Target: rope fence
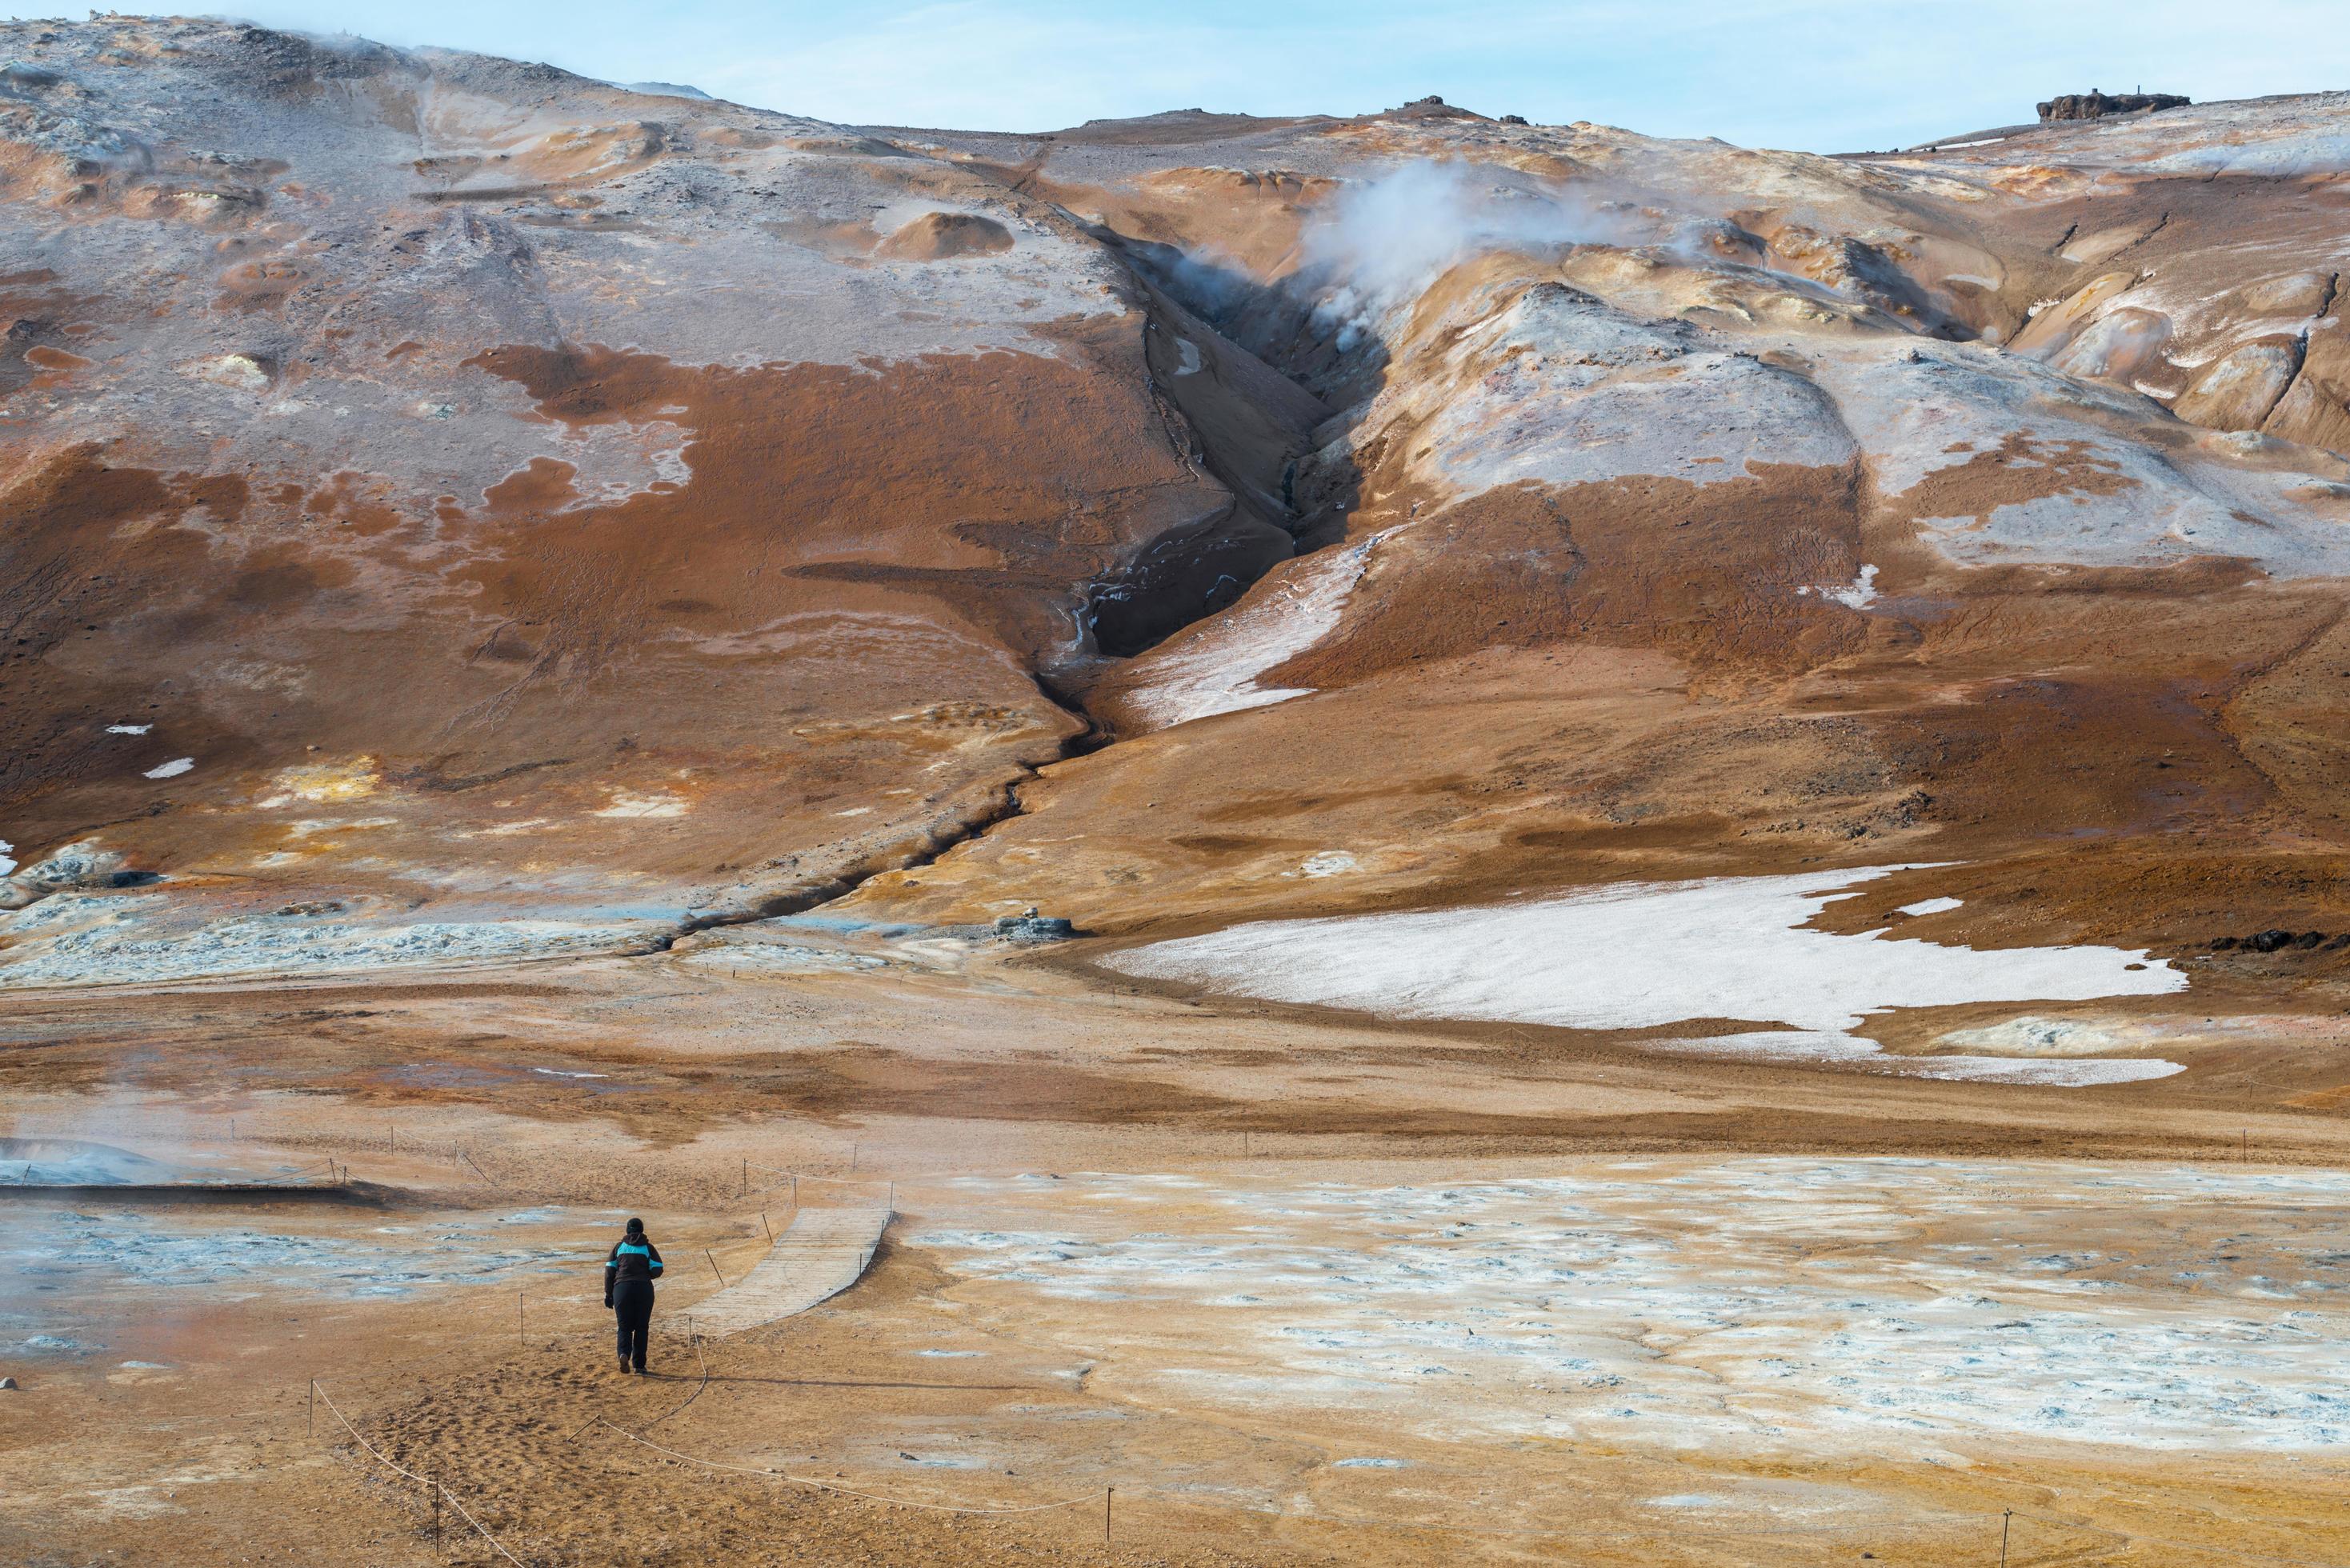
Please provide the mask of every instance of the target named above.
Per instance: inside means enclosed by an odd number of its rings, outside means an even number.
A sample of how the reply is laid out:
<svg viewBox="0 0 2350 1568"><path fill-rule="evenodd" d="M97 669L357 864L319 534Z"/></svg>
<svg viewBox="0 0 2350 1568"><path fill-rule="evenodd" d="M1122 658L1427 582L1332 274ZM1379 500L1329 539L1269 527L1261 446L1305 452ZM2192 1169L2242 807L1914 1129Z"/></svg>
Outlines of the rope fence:
<svg viewBox="0 0 2350 1568"><path fill-rule="evenodd" d="M686 1320L688 1339L694 1352L700 1369L700 1380L693 1391L676 1406L648 1422L647 1427L657 1425L680 1413L700 1397L709 1386L712 1376L702 1348L703 1336L692 1328L689 1316Z"/></svg>
<svg viewBox="0 0 2350 1568"><path fill-rule="evenodd" d="M601 1426L633 1442L677 1460L712 1470L754 1475L889 1505L955 1514L980 1515L1022 1515L1090 1505L1099 1500L1107 1505L1116 1488L1106 1487L1101 1493L1042 1504L1005 1507L975 1507L946 1504L886 1496L793 1474L777 1468L737 1465L705 1459L658 1444L598 1416L589 1425Z"/></svg>
<svg viewBox="0 0 2350 1568"><path fill-rule="evenodd" d="M1151 1488L1128 1488L1128 1495L1149 1497L1187 1507L1252 1513L1305 1523L1321 1523L1347 1528L1472 1537L1544 1541L1653 1541L1664 1536L1697 1540L1771 1540L1841 1535L1950 1532L1961 1525L2002 1526L2002 1551L2005 1551L2005 1526L2012 1521L2026 1521L2054 1530L2099 1535L2123 1544L2152 1544L2228 1561L2275 1565L2279 1568L2338 1568L2314 1561L2182 1542L2017 1510L1949 1514L1908 1523L1883 1521L1758 1530L1668 1528L1627 1532L1597 1532L1571 1527L1547 1531L1498 1530L1484 1526L1421 1524L1409 1521L1296 1511ZM1114 1486L1074 1499L1032 1505L974 1507L894 1497L794 1474L781 1468L737 1464L704 1459L653 1441L598 1415L571 1437L599 1426L668 1459L711 1471L754 1476L887 1505L958 1515L1019 1516L1088 1506L1098 1500L1105 1509L1105 1542L1108 1538L1110 1501L1120 1489Z"/></svg>
<svg viewBox="0 0 2350 1568"><path fill-rule="evenodd" d="M743 1159L740 1196L750 1196L754 1191L764 1193L784 1186L790 1191L795 1207L802 1184L883 1189L887 1205L894 1211L894 1179L813 1175L785 1168L777 1168ZM754 1189L748 1179L753 1170L785 1176L788 1181L781 1184L768 1184Z"/></svg>
<svg viewBox="0 0 2350 1568"><path fill-rule="evenodd" d="M1575 1527L1544 1531L1500 1529L1477 1525L1442 1525L1326 1513L1305 1514L1295 1511L1138 1487L1128 1492L1197 1508L1246 1512L1302 1522L1318 1522L1361 1529L1530 1541L1577 1540L1648 1541L1668 1538L1708 1540L1766 1540L1829 1535L1907 1533L1926 1531L1948 1532L1961 1524L1978 1523L1985 1529L2012 1521L2028 1521L2055 1530L2098 1535L2124 1544L2152 1544L2235 1562L2280 1565L2283 1568L2339 1568L2339 1564L2248 1552L2241 1549L2192 1543L2079 1521L2060 1520L2019 1510L1948 1514L1908 1523L1880 1521L1812 1526L1790 1526L1760 1530L1711 1530L1679 1526L1629 1532L1595 1532Z"/></svg>
<svg viewBox="0 0 2350 1568"><path fill-rule="evenodd" d="M1340 1528L1482 1539L1610 1541L1626 1542L1673 1537L1693 1540L1752 1541L1814 1537L1950 1532L1972 1523L1986 1529L2027 1521L2048 1530L2097 1536L2124 1546L2151 1545L2224 1562L2268 1565L2272 1568L2338 1568L2315 1560L2198 1543L2014 1509L1997 1511L1954 1513L1908 1522L1879 1521L1753 1530L1674 1527L1627 1532L1596 1532L1573 1527L1553 1530L1497 1529L1488 1525L1446 1525L1263 1506L1230 1499L1149 1488L1107 1487L1078 1497L1035 1504L971 1506L896 1496L791 1472L782 1467L750 1465L707 1459L662 1444L598 1414L567 1435L567 1443L598 1427L675 1462L714 1473L752 1476L881 1505L951 1515L1011 1518L1102 1505L1105 1545L1110 1542L1112 1500L1120 1490L1184 1508L1244 1513ZM392 1459L366 1438L334 1402L322 1383L311 1380L311 1392L367 1454L395 1473L432 1489L503 1559L519 1568L526 1566L476 1518L450 1488ZM702 1346L702 1335L688 1330L702 1376L692 1393L648 1425L666 1420L696 1401L713 1377Z"/></svg>
<svg viewBox="0 0 2350 1568"><path fill-rule="evenodd" d="M2101 1538L2120 1547L2154 1546L2219 1562L2264 1565L2268 1568L2330 1568L2317 1560L2198 1543L2014 1509L1952 1513L1911 1521L1884 1521L1752 1530L1693 1528L1684 1525L1638 1531L1596 1532L1573 1526L1547 1531L1424 1523L1270 1506L1148 1487L1107 1486L1077 1497L1025 1505L964 1505L890 1495L793 1472L785 1468L713 1460L662 1444L598 1414L569 1433L567 1443L598 1427L673 1462L715 1474L749 1476L880 1505L948 1515L1009 1519L1101 1506L1104 1544L1110 1544L1113 1502L1119 1490L1183 1509L1254 1514L1305 1525L1479 1539L1637 1542L1675 1538L1731 1542L1866 1535L1955 1534L1973 1527L1998 1533L1998 1562L2008 1562L2008 1529L2028 1523L2044 1530ZM310 1389L358 1446L384 1468L427 1487L513 1568L527 1568L445 1485L400 1464L369 1441L315 1378ZM680 1315L700 1367L700 1380L681 1402L644 1424L647 1429L681 1413L706 1391L713 1376L689 1314ZM788 1177L796 1200L799 1172L742 1161L742 1185L747 1193L754 1169ZM810 1183L889 1189L894 1210L894 1186L880 1179L807 1177ZM2095 1550L2077 1542L2067 1546L2043 1542L2041 1552ZM451 1353L443 1349L414 1359L427 1361ZM519 1300L514 1340L521 1335ZM465 1335L468 1341L505 1335Z"/></svg>
<svg viewBox="0 0 2350 1568"><path fill-rule="evenodd" d="M438 1480L406 1469L374 1447L334 1403L323 1386L314 1378L309 1386L353 1439L379 1462L400 1475L434 1490L436 1500L446 1501L470 1527L476 1531L498 1555L518 1568L525 1566L473 1516L456 1495Z"/></svg>

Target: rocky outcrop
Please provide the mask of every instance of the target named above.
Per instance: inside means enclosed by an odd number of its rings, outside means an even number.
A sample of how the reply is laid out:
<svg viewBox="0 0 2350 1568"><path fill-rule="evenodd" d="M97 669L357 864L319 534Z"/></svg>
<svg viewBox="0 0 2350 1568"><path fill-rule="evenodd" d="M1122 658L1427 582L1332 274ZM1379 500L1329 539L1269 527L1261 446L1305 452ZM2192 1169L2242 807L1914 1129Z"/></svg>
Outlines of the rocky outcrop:
<svg viewBox="0 0 2350 1568"><path fill-rule="evenodd" d="M2171 405L2178 417L2209 429L2231 431L2259 430L2288 390L2302 365L2303 344L2297 337L2277 337L2242 344L2202 368L2189 389Z"/></svg>
<svg viewBox="0 0 2350 1568"><path fill-rule="evenodd" d="M1387 111L1385 118L1413 120L1441 119L1482 120L1485 117L1458 106L1449 105L1440 95L1430 95Z"/></svg>
<svg viewBox="0 0 2350 1568"><path fill-rule="evenodd" d="M2043 123L2100 119L2107 116L2168 109L2189 105L2192 99L2180 95L2136 93L2107 95L2094 88L2089 93L2062 95L2036 106L2039 119Z"/></svg>

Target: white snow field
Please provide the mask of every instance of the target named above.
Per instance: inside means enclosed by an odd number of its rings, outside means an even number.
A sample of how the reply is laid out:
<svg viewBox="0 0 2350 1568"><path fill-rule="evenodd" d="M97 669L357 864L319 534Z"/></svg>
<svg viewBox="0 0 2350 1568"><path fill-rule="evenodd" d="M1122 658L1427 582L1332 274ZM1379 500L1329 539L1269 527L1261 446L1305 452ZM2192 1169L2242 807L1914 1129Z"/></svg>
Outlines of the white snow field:
<svg viewBox="0 0 2350 1568"><path fill-rule="evenodd" d="M1808 874L1613 886L1557 897L1463 909L1261 922L1140 947L1105 958L1105 966L1135 976L1180 981L1280 1002L1343 1007L1398 1017L1518 1022L1594 1029L1643 1029L1703 1019L1785 1024L1787 1032L1751 1032L1678 1043L1674 1048L1814 1060L1870 1057L1886 1069L1929 1076L2063 1084L2125 1082L2180 1072L2178 1064L2131 1057L2024 1061L1998 1056L1886 1057L1855 1031L1867 1015L1890 1008L2165 994L2186 989L2187 976L2142 950L2095 946L1980 950L1873 932L1856 936L1804 929L1826 904L1856 886L1908 867L1883 867Z"/></svg>

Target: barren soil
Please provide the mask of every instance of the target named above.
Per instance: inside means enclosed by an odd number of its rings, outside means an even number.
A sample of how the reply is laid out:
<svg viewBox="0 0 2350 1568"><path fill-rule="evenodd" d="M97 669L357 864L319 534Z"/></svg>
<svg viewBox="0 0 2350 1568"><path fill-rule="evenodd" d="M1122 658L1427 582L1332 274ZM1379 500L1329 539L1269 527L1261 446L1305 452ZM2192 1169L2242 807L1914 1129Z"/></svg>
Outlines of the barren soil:
<svg viewBox="0 0 2350 1568"><path fill-rule="evenodd" d="M2350 97L2319 93L1983 133L1943 147L1835 158L1493 119L1445 104L1272 119L1189 111L1026 136L825 122L490 58L185 18L0 25L0 1557L21 1563L2323 1563L2350 1559L2344 1344L2350 1065L2350 375L2338 260ZM856 1285L785 1321L697 1337L692 1310L829 1193L896 1212ZM596 1282L628 1214L666 1249L651 1376L618 1373Z"/></svg>

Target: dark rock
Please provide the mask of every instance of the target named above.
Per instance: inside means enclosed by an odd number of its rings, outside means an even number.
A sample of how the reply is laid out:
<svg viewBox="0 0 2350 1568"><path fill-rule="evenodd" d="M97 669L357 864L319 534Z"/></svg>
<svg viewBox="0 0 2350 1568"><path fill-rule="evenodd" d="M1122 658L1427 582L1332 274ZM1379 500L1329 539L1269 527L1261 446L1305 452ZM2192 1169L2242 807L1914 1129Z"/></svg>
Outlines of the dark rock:
<svg viewBox="0 0 2350 1568"><path fill-rule="evenodd" d="M14 1376L0 1376L0 1390L15 1390L19 1387Z"/></svg>
<svg viewBox="0 0 2350 1568"><path fill-rule="evenodd" d="M1072 939L1078 934L1067 919L1042 917L1033 907L1019 916L998 918L993 924L994 932L1000 938L1018 941L1048 941Z"/></svg>
<svg viewBox="0 0 2350 1568"><path fill-rule="evenodd" d="M2292 945L2297 949L2305 950L2316 949L2326 940L2324 933L2318 931L2311 931L2303 934L2294 940Z"/></svg>
<svg viewBox="0 0 2350 1568"><path fill-rule="evenodd" d="M2350 931L2334 936L2325 945L2325 951L2338 951L2350 947Z"/></svg>
<svg viewBox="0 0 2350 1568"><path fill-rule="evenodd" d="M2094 88L2086 95L2062 95L2036 106L2039 118L2043 123L2092 119L2112 115L2160 110L2190 105L2191 99L2180 95L2133 93L2108 96Z"/></svg>
<svg viewBox="0 0 2350 1568"><path fill-rule="evenodd" d="M1484 117L1445 102L1440 96L1430 95L1385 112L1390 117L1416 119L1481 119Z"/></svg>
<svg viewBox="0 0 2350 1568"><path fill-rule="evenodd" d="M2212 940L2210 944L2210 950L2214 951L2225 951L2234 950L2239 944L2239 940L2232 936L2222 936Z"/></svg>
<svg viewBox="0 0 2350 1568"><path fill-rule="evenodd" d="M2276 951L2293 940L2293 933L2288 930L2271 929L2260 932L2246 940L2245 946L2251 950L2263 954Z"/></svg>
<svg viewBox="0 0 2350 1568"><path fill-rule="evenodd" d="M1497 118L1499 123L1522 126L1529 124L1525 117L1514 114L1504 114Z"/></svg>

